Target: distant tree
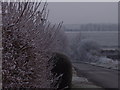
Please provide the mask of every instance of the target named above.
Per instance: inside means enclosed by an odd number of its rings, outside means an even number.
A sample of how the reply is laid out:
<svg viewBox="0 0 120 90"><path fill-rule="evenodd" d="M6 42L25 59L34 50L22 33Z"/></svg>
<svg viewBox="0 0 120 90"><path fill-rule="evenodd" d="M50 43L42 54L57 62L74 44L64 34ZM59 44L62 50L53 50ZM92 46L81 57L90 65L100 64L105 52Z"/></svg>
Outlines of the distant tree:
<svg viewBox="0 0 120 90"><path fill-rule="evenodd" d="M99 56L100 56L100 45L98 43L88 39L83 39L82 41L81 39L81 43L80 41L77 48L77 53L78 57L77 55L78 60L86 62L96 62L97 61Z"/></svg>
<svg viewBox="0 0 120 90"><path fill-rule="evenodd" d="M3 22L2 31L2 48L3 46L2 55L2 76L3 76L2 80L3 88L49 88L51 83L51 75L52 77L50 70L52 69L52 65L48 65L48 60L49 60L51 56L51 55L47 53L52 50L54 46L51 47L52 42L54 42L55 36L61 28L61 23L56 27L55 25L53 26L47 21L48 13L46 9L48 3L44 3L43 8L41 8L41 2L2 2L2 24Z"/></svg>
<svg viewBox="0 0 120 90"><path fill-rule="evenodd" d="M89 62L87 61L93 62L91 61L96 61L98 55L99 57L100 53L100 45L96 42L88 39L82 36L81 31L71 42L70 49L71 47L71 56L72 60L82 61L87 62L85 61Z"/></svg>

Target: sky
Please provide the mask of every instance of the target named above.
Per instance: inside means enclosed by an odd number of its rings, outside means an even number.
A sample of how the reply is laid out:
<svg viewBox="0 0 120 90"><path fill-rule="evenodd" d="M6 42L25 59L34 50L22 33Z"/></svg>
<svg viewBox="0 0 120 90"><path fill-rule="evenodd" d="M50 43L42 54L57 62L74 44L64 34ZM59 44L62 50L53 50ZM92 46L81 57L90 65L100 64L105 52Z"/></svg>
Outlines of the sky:
<svg viewBox="0 0 120 90"><path fill-rule="evenodd" d="M54 24L54 23L58 23L62 21L65 23L63 24L79 24L96 23L118 23L118 3L116 2L48 2L48 6L47 8L48 8L50 12L49 13L49 21Z"/></svg>

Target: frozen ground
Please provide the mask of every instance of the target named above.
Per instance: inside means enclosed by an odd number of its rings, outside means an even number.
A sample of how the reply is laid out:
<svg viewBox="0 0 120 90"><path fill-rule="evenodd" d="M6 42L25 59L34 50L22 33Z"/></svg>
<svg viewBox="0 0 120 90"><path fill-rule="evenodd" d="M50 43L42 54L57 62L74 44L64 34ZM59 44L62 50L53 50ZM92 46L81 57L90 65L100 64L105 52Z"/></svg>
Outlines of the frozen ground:
<svg viewBox="0 0 120 90"><path fill-rule="evenodd" d="M105 57L100 57L98 61L95 63L89 63L91 64L103 67L111 69L118 69L118 60L113 60L109 58Z"/></svg>

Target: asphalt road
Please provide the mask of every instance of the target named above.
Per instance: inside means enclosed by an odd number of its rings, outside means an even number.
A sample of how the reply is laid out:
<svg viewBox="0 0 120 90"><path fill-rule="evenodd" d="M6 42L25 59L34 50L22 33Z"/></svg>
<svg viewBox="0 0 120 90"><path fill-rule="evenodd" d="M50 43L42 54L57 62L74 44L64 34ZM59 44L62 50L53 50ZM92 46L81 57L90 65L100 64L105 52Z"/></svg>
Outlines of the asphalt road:
<svg viewBox="0 0 120 90"><path fill-rule="evenodd" d="M118 88L118 71L116 70L112 70L100 67L97 67L92 65L81 63L73 63L73 65L77 71L79 77L79 75L81 75L85 76L88 80L96 84L96 85L100 86L104 88Z"/></svg>

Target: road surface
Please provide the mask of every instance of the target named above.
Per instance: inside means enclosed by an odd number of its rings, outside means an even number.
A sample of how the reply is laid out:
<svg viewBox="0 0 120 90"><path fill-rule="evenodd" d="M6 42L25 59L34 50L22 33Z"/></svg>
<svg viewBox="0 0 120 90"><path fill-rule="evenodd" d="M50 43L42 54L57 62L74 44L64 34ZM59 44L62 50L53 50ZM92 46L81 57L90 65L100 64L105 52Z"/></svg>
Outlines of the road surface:
<svg viewBox="0 0 120 90"><path fill-rule="evenodd" d="M78 77L80 75L84 75L87 79L91 81L97 85L102 87L105 88L118 88L118 71L116 70L112 70L104 68L91 65L82 63L73 63L73 65L77 71L78 73Z"/></svg>

